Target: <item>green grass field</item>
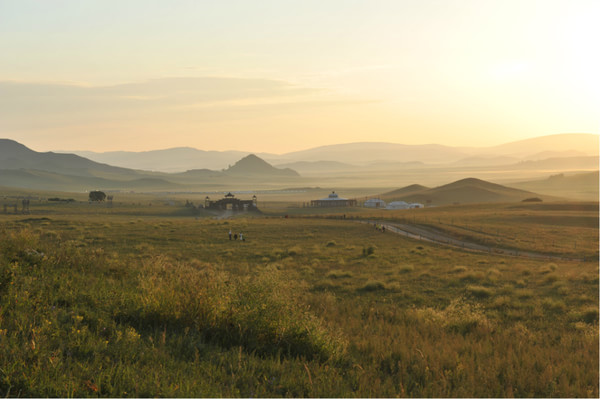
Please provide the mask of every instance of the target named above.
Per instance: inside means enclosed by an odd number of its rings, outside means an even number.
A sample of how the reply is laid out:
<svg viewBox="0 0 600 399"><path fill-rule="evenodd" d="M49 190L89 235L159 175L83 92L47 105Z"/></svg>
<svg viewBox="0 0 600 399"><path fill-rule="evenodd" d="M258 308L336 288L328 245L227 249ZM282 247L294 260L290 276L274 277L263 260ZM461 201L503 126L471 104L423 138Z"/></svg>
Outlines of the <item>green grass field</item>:
<svg viewBox="0 0 600 399"><path fill-rule="evenodd" d="M436 208L387 213L353 209L310 217L311 210L272 206L263 216L217 220L161 198L137 199L108 208L100 204L38 202L30 215L0 215L0 394L4 396L136 396L189 396L433 397L489 397L524 396L598 397L598 204L548 206L515 204ZM408 219L482 242L495 237L500 245L566 255L581 254L592 258L587 262L546 261L467 252L376 231L372 226L356 223L357 218ZM245 242L228 240L228 230L245 235ZM573 241L558 242L563 235Z"/></svg>

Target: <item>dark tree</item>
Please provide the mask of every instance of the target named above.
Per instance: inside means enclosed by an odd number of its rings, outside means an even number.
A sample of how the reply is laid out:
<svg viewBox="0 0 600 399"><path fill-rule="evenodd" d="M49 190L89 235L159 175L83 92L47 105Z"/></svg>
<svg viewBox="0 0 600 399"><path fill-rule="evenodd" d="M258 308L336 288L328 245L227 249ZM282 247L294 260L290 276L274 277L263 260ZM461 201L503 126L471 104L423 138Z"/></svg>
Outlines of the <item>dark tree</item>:
<svg viewBox="0 0 600 399"><path fill-rule="evenodd" d="M90 191L89 196L89 200L92 201L104 201L106 197L106 195L104 192L100 191Z"/></svg>

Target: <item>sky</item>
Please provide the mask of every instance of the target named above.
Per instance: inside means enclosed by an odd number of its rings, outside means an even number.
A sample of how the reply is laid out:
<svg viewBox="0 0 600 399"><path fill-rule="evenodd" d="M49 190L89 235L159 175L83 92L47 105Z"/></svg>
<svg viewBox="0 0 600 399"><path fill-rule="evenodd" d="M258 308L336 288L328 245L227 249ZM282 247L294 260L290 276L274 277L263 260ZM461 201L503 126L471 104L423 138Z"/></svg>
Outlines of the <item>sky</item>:
<svg viewBox="0 0 600 399"><path fill-rule="evenodd" d="M217 1L189 0L0 0L0 138L11 138L35 150L143 151L186 146L206 150L233 150L282 153L325 145L362 141L463 146L488 146L539 136L562 133L600 133L600 53L598 49L600 2L596 0L541 1L527 0L367 0L227 0Z"/></svg>

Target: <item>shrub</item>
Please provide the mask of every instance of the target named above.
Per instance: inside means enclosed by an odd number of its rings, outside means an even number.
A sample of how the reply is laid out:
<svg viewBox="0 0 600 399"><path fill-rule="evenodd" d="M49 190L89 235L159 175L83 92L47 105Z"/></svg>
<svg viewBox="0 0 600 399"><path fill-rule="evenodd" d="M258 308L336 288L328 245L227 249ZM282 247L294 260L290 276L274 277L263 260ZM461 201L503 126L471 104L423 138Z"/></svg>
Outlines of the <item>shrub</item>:
<svg viewBox="0 0 600 399"><path fill-rule="evenodd" d="M491 330L491 324L485 316L480 306L467 303L463 298L454 299L444 310L439 310L431 308L419 309L416 312L420 318L440 326L451 332L457 333L464 335L473 332L478 329Z"/></svg>
<svg viewBox="0 0 600 399"><path fill-rule="evenodd" d="M494 291L489 288L481 286L476 286L471 285L467 286L466 291L473 296L477 298L482 299L487 298L493 295Z"/></svg>
<svg viewBox="0 0 600 399"><path fill-rule="evenodd" d="M595 307L590 307L582 312L581 317L581 319L587 323L592 324L597 323L599 319L599 309Z"/></svg>
<svg viewBox="0 0 600 399"><path fill-rule="evenodd" d="M460 276L460 279L467 282L477 282L481 281L485 279L485 276L483 272L479 271L474 271L476 272L469 272L464 274Z"/></svg>
<svg viewBox="0 0 600 399"><path fill-rule="evenodd" d="M366 282L364 286L359 289L361 291L367 291L371 292L372 291L385 290L386 286L383 282L375 280L370 280Z"/></svg>
<svg viewBox="0 0 600 399"><path fill-rule="evenodd" d="M399 272L402 273L408 273L414 271L414 266L409 264L410 265L401 265L398 269Z"/></svg>
<svg viewBox="0 0 600 399"><path fill-rule="evenodd" d="M287 254L290 256L296 256L302 253L302 248L299 246L293 246L287 250Z"/></svg>
<svg viewBox="0 0 600 399"><path fill-rule="evenodd" d="M326 247L333 247L337 245L335 241L330 241L326 243Z"/></svg>
<svg viewBox="0 0 600 399"><path fill-rule="evenodd" d="M467 268L464 266L457 266L450 270L451 273L462 273L467 271Z"/></svg>
<svg viewBox="0 0 600 399"><path fill-rule="evenodd" d="M560 300L550 299L552 298L547 298L542 301L542 306L546 309L553 312L563 312L566 310L566 306L564 302Z"/></svg>
<svg viewBox="0 0 600 399"><path fill-rule="evenodd" d="M333 271L329 271L326 275L326 277L336 279L353 277L353 273L349 271L335 270L331 270Z"/></svg>
<svg viewBox="0 0 600 399"><path fill-rule="evenodd" d="M12 282L13 278L13 271L11 265L7 263L0 260L1 264L0 265L0 301L8 290Z"/></svg>
<svg viewBox="0 0 600 399"><path fill-rule="evenodd" d="M496 269L492 268L487 271L487 278L492 281L496 281L501 275L501 273Z"/></svg>
<svg viewBox="0 0 600 399"><path fill-rule="evenodd" d="M495 298L492 304L492 307L497 309L502 310L512 307L512 305L510 297L506 296L502 296Z"/></svg>
<svg viewBox="0 0 600 399"><path fill-rule="evenodd" d="M208 334L225 346L242 346L248 351L271 355L281 353L293 356L303 356L309 359L317 358L324 360L340 355L343 350L343 346L340 341L332 338L317 319L299 304L290 294L290 286L282 281L277 275L258 275L254 278L237 280L229 294L229 309L218 315L215 334Z"/></svg>
<svg viewBox="0 0 600 399"><path fill-rule="evenodd" d="M534 294L532 290L526 289L520 289L522 290L518 290L516 294L519 299L523 300L530 299L534 297Z"/></svg>
<svg viewBox="0 0 600 399"><path fill-rule="evenodd" d="M375 252L375 248L374 246L370 246L366 248L361 249L363 250L362 251L363 256L369 256L374 254Z"/></svg>
<svg viewBox="0 0 600 399"><path fill-rule="evenodd" d="M294 296L292 283L283 279L275 267L268 267L252 276L236 277L224 272L216 273L207 269L201 273L185 264L173 264L170 260L160 257L148 263L139 279L142 290L139 294L143 301L142 310L131 309L125 313L124 318L135 320L137 326L149 328L164 325L182 328L195 328L206 340L225 347L243 347L246 351L264 355L302 356L308 359L327 359L338 356L344 351L345 343L338 337L333 337L313 315Z"/></svg>

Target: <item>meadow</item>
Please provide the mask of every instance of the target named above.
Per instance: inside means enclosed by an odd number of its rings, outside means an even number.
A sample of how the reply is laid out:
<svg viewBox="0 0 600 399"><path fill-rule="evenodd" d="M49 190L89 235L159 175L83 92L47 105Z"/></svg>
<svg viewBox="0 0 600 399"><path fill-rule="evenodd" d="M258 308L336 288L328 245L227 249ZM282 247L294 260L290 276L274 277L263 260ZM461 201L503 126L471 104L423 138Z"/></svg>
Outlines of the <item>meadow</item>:
<svg viewBox="0 0 600 399"><path fill-rule="evenodd" d="M31 215L0 215L0 394L4 396L87 396L336 397L526 397L598 397L598 204L548 206L515 204L436 208L387 213L359 209L317 213L283 204L267 209L262 215L217 219L174 203L144 197L136 202L116 204L111 208L101 204L33 202ZM585 261L538 260L464 251L378 231L356 219L384 219L425 224L477 241L498 240L501 245L589 259ZM244 234L246 241L229 241L228 230ZM566 236L571 240L562 245L558 238Z"/></svg>

